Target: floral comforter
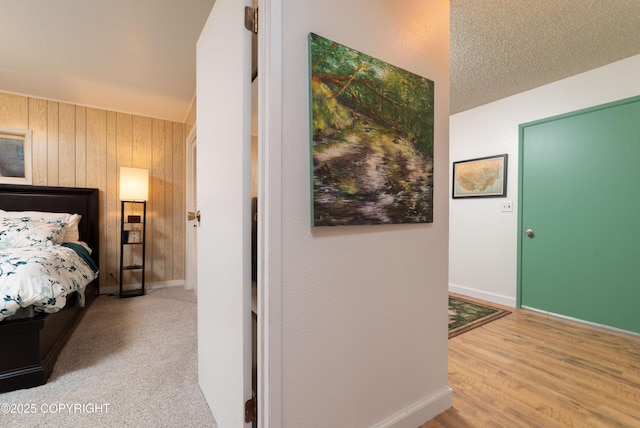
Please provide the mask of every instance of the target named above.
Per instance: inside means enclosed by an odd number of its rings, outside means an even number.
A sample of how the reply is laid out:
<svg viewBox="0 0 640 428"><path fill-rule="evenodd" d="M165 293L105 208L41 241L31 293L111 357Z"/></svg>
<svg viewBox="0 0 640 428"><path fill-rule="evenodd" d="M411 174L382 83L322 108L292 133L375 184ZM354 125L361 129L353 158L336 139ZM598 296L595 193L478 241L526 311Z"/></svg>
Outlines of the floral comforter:
<svg viewBox="0 0 640 428"><path fill-rule="evenodd" d="M36 246L17 248L0 248L0 321L12 315L21 307L27 307L33 305L35 311L51 313L59 311L66 304L66 295L78 290L80 304L84 304L84 291L86 286L97 277L97 272L85 262L76 250L60 245L46 246Z"/></svg>

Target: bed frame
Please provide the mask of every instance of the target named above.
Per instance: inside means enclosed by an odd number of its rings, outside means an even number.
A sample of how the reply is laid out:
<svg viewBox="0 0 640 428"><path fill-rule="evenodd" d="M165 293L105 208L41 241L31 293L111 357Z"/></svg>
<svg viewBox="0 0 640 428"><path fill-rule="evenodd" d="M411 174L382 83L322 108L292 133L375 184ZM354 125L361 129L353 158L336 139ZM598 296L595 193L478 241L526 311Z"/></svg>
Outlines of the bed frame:
<svg viewBox="0 0 640 428"><path fill-rule="evenodd" d="M87 286L85 294L85 307L81 308L76 302L76 293L68 297L66 306L57 313L36 315L32 318L17 320L7 320L0 322L0 344L4 350L0 358L0 392L32 387L44 384L51 373L58 356L71 334L92 302L100 292L97 278ZM77 213L83 216L79 225L80 238L92 248L92 258L99 266L99 222L98 189L10 185L0 185L0 209L8 211L37 211Z"/></svg>

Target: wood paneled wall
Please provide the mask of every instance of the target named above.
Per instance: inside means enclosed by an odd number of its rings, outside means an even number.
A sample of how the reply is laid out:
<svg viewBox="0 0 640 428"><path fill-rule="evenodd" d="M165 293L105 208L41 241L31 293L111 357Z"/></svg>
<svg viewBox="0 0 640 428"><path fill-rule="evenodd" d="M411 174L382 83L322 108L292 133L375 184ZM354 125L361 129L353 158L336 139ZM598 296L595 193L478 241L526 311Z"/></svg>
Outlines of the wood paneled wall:
<svg viewBox="0 0 640 428"><path fill-rule="evenodd" d="M146 273L146 282L158 282L184 280L185 248L185 124L46 100L9 94L0 92L0 127L30 129L32 133L33 185L96 188L100 189L101 233L101 288L118 286L110 274L118 275L119 251L120 203L118 198L119 168L123 166L149 169L150 183L148 207Z"/></svg>

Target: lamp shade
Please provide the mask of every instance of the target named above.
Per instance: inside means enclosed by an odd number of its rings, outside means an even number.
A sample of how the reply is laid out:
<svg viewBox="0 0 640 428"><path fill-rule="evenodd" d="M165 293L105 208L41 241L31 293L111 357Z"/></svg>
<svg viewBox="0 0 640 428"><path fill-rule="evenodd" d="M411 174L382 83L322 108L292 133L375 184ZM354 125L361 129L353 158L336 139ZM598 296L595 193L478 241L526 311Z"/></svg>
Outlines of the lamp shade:
<svg viewBox="0 0 640 428"><path fill-rule="evenodd" d="M133 168L127 167L120 167L120 200L127 201L146 201L148 198L148 189L149 173L148 169Z"/></svg>

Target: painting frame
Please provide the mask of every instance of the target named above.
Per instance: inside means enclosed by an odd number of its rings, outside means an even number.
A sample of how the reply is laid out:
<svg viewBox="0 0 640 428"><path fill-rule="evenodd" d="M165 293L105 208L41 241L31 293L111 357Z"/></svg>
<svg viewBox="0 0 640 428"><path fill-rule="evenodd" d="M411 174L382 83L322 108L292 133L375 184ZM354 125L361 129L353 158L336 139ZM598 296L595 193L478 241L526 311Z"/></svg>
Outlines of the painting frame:
<svg viewBox="0 0 640 428"><path fill-rule="evenodd" d="M452 199L475 198L494 198L507 196L507 186L508 154L501 154L453 162L452 175Z"/></svg>
<svg viewBox="0 0 640 428"><path fill-rule="evenodd" d="M433 195L435 99L435 82L427 78L345 45L309 32L309 100L311 184L311 226L337 226L433 223L434 200Z"/></svg>
<svg viewBox="0 0 640 428"><path fill-rule="evenodd" d="M129 230L127 236L127 243L131 244L135 244L142 243L141 236L141 231L137 230Z"/></svg>
<svg viewBox="0 0 640 428"><path fill-rule="evenodd" d="M32 185L32 134L31 130L0 127L0 184L13 184Z"/></svg>

